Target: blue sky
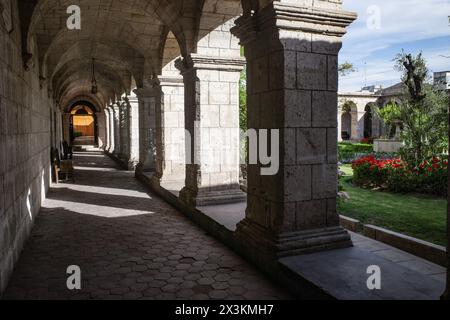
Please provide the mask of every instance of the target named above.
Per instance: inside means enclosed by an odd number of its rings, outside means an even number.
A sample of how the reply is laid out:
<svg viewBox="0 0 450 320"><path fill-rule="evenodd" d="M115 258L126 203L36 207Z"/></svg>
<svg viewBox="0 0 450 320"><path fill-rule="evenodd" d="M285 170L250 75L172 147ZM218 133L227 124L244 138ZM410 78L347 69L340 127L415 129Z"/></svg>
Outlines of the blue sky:
<svg viewBox="0 0 450 320"><path fill-rule="evenodd" d="M341 77L339 90L343 92L360 90L363 85L381 85L385 87L398 83L401 75L393 69L395 55L402 50L416 54L422 51L431 71L450 71L450 59L442 56L450 56L450 24L448 16L450 15L450 0L344 0L344 9L358 13L358 19L349 28L343 40L343 46L340 56L340 63L347 61L355 65L358 71L345 77Z"/></svg>

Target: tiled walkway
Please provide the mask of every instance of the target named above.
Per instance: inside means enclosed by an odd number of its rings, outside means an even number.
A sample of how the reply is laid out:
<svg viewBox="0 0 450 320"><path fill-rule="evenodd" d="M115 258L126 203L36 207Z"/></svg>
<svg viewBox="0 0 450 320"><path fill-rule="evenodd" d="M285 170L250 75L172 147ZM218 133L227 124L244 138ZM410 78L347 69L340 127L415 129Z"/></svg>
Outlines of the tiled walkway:
<svg viewBox="0 0 450 320"><path fill-rule="evenodd" d="M38 218L36 224L17 265L4 298L9 299L209 299L272 299L289 298L287 293L270 282L257 270L160 199L148 194L130 173L117 170L114 162L97 150L75 154L76 172L76 183L61 184L51 190ZM81 268L82 290L75 292L69 291L66 285L67 277L66 270L69 265L77 265Z"/></svg>

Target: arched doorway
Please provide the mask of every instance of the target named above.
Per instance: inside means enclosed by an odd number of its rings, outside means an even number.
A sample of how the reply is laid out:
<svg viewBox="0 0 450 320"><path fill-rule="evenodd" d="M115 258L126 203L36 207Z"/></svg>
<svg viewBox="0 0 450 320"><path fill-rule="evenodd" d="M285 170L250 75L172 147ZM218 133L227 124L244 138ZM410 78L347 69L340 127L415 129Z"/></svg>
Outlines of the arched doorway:
<svg viewBox="0 0 450 320"><path fill-rule="evenodd" d="M96 115L93 108L85 104L79 104L71 108L70 115L70 129L71 145L96 145L98 135L97 130L97 120Z"/></svg>
<svg viewBox="0 0 450 320"><path fill-rule="evenodd" d="M356 115L353 114L357 112L357 107L355 103L352 101L346 101L342 107L341 122L342 126L341 131L341 138L343 141L347 141L351 140L354 135L354 131L357 127L357 123L355 124L356 119Z"/></svg>

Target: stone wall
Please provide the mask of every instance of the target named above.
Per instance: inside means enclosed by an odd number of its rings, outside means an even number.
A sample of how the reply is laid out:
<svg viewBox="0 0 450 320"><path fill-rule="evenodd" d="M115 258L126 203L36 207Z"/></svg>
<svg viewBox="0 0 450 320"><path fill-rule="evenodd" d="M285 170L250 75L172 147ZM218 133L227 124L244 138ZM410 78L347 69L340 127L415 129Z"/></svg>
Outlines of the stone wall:
<svg viewBox="0 0 450 320"><path fill-rule="evenodd" d="M10 33L0 15L0 294L5 289L9 277L18 258L23 245L27 238L50 183L49 171L50 167L50 148L52 141L55 146L61 141L56 136L51 140L51 130L59 133L60 129L54 130L55 122L50 123L50 113L56 121L56 127L60 125L61 114L57 110L49 98L47 87L45 83L40 83L38 73L39 68L35 58L34 67L28 71L24 70L21 52L21 40L17 4L17 0L12 3L12 29ZM30 49L34 50L33 42Z"/></svg>

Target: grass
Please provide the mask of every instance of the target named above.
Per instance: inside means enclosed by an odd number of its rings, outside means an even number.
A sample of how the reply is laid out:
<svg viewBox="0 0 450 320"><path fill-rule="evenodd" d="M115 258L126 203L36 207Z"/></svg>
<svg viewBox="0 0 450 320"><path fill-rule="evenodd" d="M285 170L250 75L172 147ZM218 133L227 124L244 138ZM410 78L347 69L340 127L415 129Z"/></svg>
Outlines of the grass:
<svg viewBox="0 0 450 320"><path fill-rule="evenodd" d="M347 202L341 202L339 205L340 214L359 220L365 224L372 224L440 245L446 245L447 205L446 199L418 195L404 194L397 194L370 190L357 187L352 184L353 171L350 165L345 165L340 168L346 174L342 180L345 191L349 194L350 198Z"/></svg>

